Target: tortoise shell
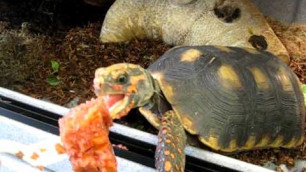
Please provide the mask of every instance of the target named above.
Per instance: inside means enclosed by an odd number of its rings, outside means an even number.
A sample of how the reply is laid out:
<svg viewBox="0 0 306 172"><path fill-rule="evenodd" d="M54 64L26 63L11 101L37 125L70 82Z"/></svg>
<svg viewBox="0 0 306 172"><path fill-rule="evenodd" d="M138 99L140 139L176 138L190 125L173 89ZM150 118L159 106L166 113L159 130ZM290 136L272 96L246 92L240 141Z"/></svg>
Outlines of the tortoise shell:
<svg viewBox="0 0 306 172"><path fill-rule="evenodd" d="M155 62L148 69L158 81L162 91L176 113L180 115L183 126L190 133L198 136L201 142L216 150L231 152L239 150L246 150L255 148L278 147L284 147L288 148L296 146L303 142L304 119L305 119L303 96L298 79L291 69L275 56L268 52L231 47L201 46L186 47L182 46L171 49Z"/></svg>

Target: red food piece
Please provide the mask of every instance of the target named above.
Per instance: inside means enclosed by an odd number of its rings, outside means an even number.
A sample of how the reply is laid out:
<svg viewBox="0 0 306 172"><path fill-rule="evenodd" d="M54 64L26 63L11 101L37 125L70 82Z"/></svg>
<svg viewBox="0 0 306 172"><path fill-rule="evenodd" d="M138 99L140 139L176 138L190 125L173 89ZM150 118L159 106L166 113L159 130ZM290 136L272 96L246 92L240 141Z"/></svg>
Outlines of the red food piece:
<svg viewBox="0 0 306 172"><path fill-rule="evenodd" d="M61 144L57 143L55 146L55 148L58 154L61 154L66 153L65 149Z"/></svg>
<svg viewBox="0 0 306 172"><path fill-rule="evenodd" d="M39 156L36 152L33 152L32 156L31 154L31 159L36 160L40 157Z"/></svg>
<svg viewBox="0 0 306 172"><path fill-rule="evenodd" d="M129 149L125 146L121 144L115 145L117 144L112 144L112 146L118 148L122 150L127 150Z"/></svg>
<svg viewBox="0 0 306 172"><path fill-rule="evenodd" d="M24 156L23 152L20 151L15 154L19 159L22 159Z"/></svg>
<svg viewBox="0 0 306 172"><path fill-rule="evenodd" d="M69 156L74 171L79 172L116 172L117 164L115 156L110 142L108 137L109 135L109 127L113 124L102 98L97 98L82 104L70 110L68 114L59 120L60 134L61 139L63 143L64 148L66 152Z"/></svg>
<svg viewBox="0 0 306 172"><path fill-rule="evenodd" d="M43 166L37 166L35 167L41 171L43 171L45 167Z"/></svg>

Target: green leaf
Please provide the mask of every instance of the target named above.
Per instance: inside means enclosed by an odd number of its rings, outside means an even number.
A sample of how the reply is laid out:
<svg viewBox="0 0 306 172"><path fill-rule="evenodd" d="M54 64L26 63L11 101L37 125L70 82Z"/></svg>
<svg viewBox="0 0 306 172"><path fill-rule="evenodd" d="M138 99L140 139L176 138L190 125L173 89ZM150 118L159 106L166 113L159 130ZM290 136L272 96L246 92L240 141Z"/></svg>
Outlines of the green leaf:
<svg viewBox="0 0 306 172"><path fill-rule="evenodd" d="M302 88L304 95L306 92L306 85L304 84L302 84Z"/></svg>
<svg viewBox="0 0 306 172"><path fill-rule="evenodd" d="M51 65L53 72L51 73L57 73L59 69L59 63L53 60L51 60Z"/></svg>
<svg viewBox="0 0 306 172"><path fill-rule="evenodd" d="M304 103L306 107L306 85L304 84L302 84L302 89L304 96Z"/></svg>
<svg viewBox="0 0 306 172"><path fill-rule="evenodd" d="M47 81L50 85L55 86L59 85L61 83L59 79L55 76L54 75L50 75L47 79Z"/></svg>

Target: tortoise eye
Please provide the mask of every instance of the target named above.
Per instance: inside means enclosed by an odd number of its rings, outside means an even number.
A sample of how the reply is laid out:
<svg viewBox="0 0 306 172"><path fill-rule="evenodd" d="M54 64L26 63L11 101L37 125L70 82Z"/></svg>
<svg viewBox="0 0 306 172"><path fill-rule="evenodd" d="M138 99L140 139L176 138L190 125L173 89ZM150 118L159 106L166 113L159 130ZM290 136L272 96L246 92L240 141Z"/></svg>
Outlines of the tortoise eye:
<svg viewBox="0 0 306 172"><path fill-rule="evenodd" d="M118 76L117 81L119 84L126 84L128 80L128 76L126 74L122 74Z"/></svg>

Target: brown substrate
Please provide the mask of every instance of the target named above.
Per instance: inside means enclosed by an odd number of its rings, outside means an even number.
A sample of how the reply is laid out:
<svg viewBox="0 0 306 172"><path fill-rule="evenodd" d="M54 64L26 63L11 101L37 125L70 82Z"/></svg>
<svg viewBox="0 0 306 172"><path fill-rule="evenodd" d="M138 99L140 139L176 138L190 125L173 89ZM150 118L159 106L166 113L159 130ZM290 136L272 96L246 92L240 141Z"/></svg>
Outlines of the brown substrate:
<svg viewBox="0 0 306 172"><path fill-rule="evenodd" d="M297 24L287 25L280 22L267 17L267 20L274 31L284 45L288 51L291 58L291 62L290 66L295 72L303 83L306 83L305 79L306 77L306 28L306 24Z"/></svg>
<svg viewBox="0 0 306 172"><path fill-rule="evenodd" d="M129 43L111 44L103 44L98 40L101 23L95 23L82 27L77 27L63 33L54 34L51 36L40 36L29 34L25 34L19 30L14 30L6 31L1 34L4 38L5 44L0 44L0 59L5 62L0 67L4 72L0 74L0 85L18 91L36 98L50 101L64 106L78 96L79 99L78 103L82 103L94 96L92 89L93 79L95 70L100 67L105 67L115 63L122 63L122 62L139 64L143 67L147 67L171 47L161 42L155 41L139 41L135 40ZM119 122L141 129L146 129L152 132L156 132L137 111L132 111L137 115L130 116ZM51 76L55 76L60 83L57 85L51 85L46 79ZM53 70L51 66L51 61L56 61L59 65L59 71L52 74Z"/></svg>

